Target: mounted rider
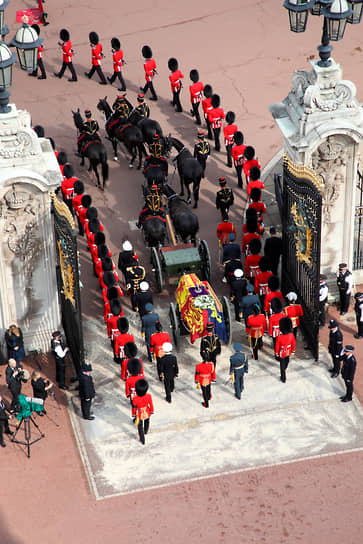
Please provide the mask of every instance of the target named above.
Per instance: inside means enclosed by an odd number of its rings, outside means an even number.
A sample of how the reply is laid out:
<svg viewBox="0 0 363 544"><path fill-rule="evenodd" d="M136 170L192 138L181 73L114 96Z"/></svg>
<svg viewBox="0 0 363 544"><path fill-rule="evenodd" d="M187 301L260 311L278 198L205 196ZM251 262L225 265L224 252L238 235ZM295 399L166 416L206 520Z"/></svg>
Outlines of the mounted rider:
<svg viewBox="0 0 363 544"><path fill-rule="evenodd" d="M146 102L145 103L144 93L140 92L137 97L138 104L134 110L139 116L141 120L142 119L149 118L150 114L150 110Z"/></svg>
<svg viewBox="0 0 363 544"><path fill-rule="evenodd" d="M168 176L168 163L166 158L162 156L162 146L160 142L160 137L157 133L153 137L153 142L149 146L149 154L146 158L144 164L144 168L143 172L145 176L145 171L151 167L159 166L164 174L165 178Z"/></svg>
<svg viewBox="0 0 363 544"><path fill-rule="evenodd" d="M85 113L86 120L83 124L83 129L77 141L78 149L78 154L80 155L83 153L86 146L89 142L96 141L101 142L100 136L98 132L99 128L98 122L92 118L92 114L91 110L87 109L84 113Z"/></svg>
<svg viewBox="0 0 363 544"><path fill-rule="evenodd" d="M126 122L133 108L132 104L126 99L126 95L125 94L121 94L119 95L118 95L112 107L114 111L114 116Z"/></svg>
<svg viewBox="0 0 363 544"><path fill-rule="evenodd" d="M165 211L162 205L161 199L159 194L157 185L152 185L150 193L146 197L145 202L145 206L140 213L137 225L138 229L142 226L149 217L157 217L163 220L163 222L166 222L165 217Z"/></svg>

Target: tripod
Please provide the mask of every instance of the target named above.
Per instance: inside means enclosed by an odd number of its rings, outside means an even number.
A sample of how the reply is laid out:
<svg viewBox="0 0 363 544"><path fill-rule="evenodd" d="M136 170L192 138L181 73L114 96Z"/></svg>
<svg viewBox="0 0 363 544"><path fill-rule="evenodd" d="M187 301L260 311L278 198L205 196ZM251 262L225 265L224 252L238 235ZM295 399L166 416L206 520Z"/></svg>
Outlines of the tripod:
<svg viewBox="0 0 363 544"><path fill-rule="evenodd" d="M30 446L43 438L44 438L45 434L41 432L37 424L34 420L32 416L23 417L12 438L11 441L20 444L27 446L27 455L30 459ZM34 425L39 432L40 436L31 441L31 427L30 422ZM24 429L25 441L16 440L16 436L21 427L24 422Z"/></svg>

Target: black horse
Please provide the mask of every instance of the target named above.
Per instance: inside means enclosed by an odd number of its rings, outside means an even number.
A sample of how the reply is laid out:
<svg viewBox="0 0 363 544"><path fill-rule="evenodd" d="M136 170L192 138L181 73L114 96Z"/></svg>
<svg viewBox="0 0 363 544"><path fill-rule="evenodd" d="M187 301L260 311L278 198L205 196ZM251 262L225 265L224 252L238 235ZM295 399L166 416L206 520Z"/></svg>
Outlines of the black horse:
<svg viewBox="0 0 363 544"><path fill-rule="evenodd" d="M118 160L117 153L117 145L118 141L122 142L131 155L129 166L131 168L133 167L133 163L138 153L139 157L138 169L141 169L142 158L143 154L146 154L143 142L143 136L141 130L137 126L133 125L127 120L126 123L122 123L122 119L117 119L107 101L107 97L100 99L97 105L97 108L104 113L106 120L105 128L114 150L114 160Z"/></svg>
<svg viewBox="0 0 363 544"><path fill-rule="evenodd" d="M181 191L179 196L184 196L184 185L187 191L187 202L191 204L191 192L189 186L192 182L193 186L194 206L196 209L198 205L200 182L202 178L203 170L198 160L194 158L190 152L181 141L173 137L169 137L172 146L178 151L178 155L172 160L177 162L177 167L180 179Z"/></svg>
<svg viewBox="0 0 363 544"><path fill-rule="evenodd" d="M146 243L149 247L158 247L163 244L166 238L167 233L165 223L161 217L157 216L148 216L142 225L143 232Z"/></svg>
<svg viewBox="0 0 363 544"><path fill-rule="evenodd" d="M85 157L89 159L89 166L88 171L93 170L96 176L97 182L97 186L103 190L107 181L109 172L107 160L107 152L103 143L99 141L91 141L81 152L82 159L80 165L83 166ZM75 125L80 133L83 131L83 119L78 108L77 112L72 112ZM97 167L101 163L103 183L102 188L100 184L100 180Z"/></svg>
<svg viewBox="0 0 363 544"><path fill-rule="evenodd" d="M199 223L198 218L190 209L187 203L177 195L177 194L168 184L164 184L163 188L163 192L167 199L169 212L175 231L180 237L185 244L190 237L192 243L196 244L196 238L199 228Z"/></svg>
<svg viewBox="0 0 363 544"><path fill-rule="evenodd" d="M137 126L141 131L143 136L144 143L151 144L153 140L154 135L158 134L161 139L163 136L162 128L158 122L152 119L146 118L141 117L141 116L136 109L133 109L130 114L128 118L128 122L132 123L132 124Z"/></svg>

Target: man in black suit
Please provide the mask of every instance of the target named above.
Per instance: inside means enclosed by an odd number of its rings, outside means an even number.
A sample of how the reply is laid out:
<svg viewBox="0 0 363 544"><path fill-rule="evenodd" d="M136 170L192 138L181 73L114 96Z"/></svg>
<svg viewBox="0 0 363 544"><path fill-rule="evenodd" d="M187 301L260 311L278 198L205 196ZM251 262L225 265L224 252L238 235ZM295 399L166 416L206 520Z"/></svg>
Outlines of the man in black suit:
<svg viewBox="0 0 363 544"><path fill-rule="evenodd" d="M12 431L10 430L8 422L9 418L8 413L11 413L10 412L0 394L0 444L2 447L6 447L6 445L4 441L3 435L4 429L6 434L13 435Z"/></svg>
<svg viewBox="0 0 363 544"><path fill-rule="evenodd" d="M234 277L230 284L231 290L231 294L230 298L231 302L233 302L235 310L235 320L239 322L241 321L242 311L242 298L247 295L247 280L243 276L244 274L242 269L238 268L234 272Z"/></svg>
<svg viewBox="0 0 363 544"><path fill-rule="evenodd" d="M171 403L171 394L174 390L174 378L178 376L178 367L177 360L175 356L171 354L172 350L172 344L168 342L165 342L162 347L165 354L164 356L160 358L160 377L164 383L165 390L166 396L166 401Z"/></svg>
<svg viewBox="0 0 363 544"><path fill-rule="evenodd" d="M272 226L270 229L270 237L266 239L264 250L264 255L269 258L270 262L271 268L273 275L277 275L278 267L281 254L282 256L283 250L282 239L276 235L276 228Z"/></svg>
<svg viewBox="0 0 363 544"><path fill-rule="evenodd" d="M91 406L92 400L95 396L95 391L92 377L91 377L90 373L92 370L92 366L89 364L84 364L79 375L79 394L81 401L81 406L83 419L89 420L93 420L95 419L93 415L91 415Z"/></svg>
<svg viewBox="0 0 363 544"><path fill-rule="evenodd" d="M353 382L356 369L356 360L353 354L354 350L354 347L350 345L346 345L344 349L344 353L341 358L343 364L341 370L341 374L344 380L346 387L346 394L340 398L342 402L348 402L352 400L353 390Z"/></svg>

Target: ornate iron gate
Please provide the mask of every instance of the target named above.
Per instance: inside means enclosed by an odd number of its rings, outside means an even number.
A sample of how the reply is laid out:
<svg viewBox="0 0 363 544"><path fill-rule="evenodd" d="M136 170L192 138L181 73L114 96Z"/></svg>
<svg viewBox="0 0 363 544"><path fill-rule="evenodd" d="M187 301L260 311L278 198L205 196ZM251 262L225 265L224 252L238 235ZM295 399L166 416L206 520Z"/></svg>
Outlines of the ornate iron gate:
<svg viewBox="0 0 363 544"><path fill-rule="evenodd" d="M57 274L58 290L61 302L62 324L75 368L78 374L82 365L84 364L84 351L81 308L79 274L77 242L73 219L67 206L58 200L53 192L51 192L51 197L53 205L54 225L57 253Z"/></svg>
<svg viewBox="0 0 363 544"><path fill-rule="evenodd" d="M354 243L353 266L353 270L359 270L363 268L363 200L363 175L358 167L357 175L356 198L355 218L354 233Z"/></svg>
<svg viewBox="0 0 363 544"><path fill-rule="evenodd" d="M311 169L293 164L286 155L284 161L283 208L283 248L282 271L282 287L285 294L292 290L298 294L304 313L301 324L307 343L315 358L318 359L319 349L319 288L322 197L323 184L321 178Z"/></svg>

